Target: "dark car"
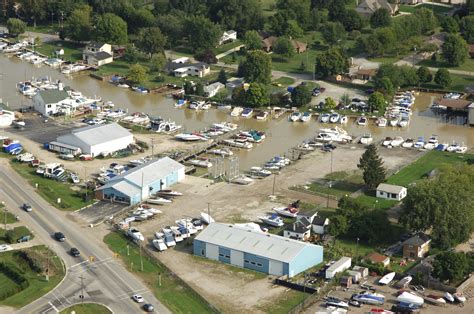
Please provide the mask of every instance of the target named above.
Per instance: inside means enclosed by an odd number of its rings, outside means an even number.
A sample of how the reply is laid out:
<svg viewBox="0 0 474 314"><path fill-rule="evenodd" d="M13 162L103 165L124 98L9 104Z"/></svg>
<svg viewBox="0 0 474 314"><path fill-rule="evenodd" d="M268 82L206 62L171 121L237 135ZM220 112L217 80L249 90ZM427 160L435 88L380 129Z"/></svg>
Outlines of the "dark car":
<svg viewBox="0 0 474 314"><path fill-rule="evenodd" d="M70 249L70 253L72 256L76 257L80 256L80 252L76 247L75 249L74 247Z"/></svg>
<svg viewBox="0 0 474 314"><path fill-rule="evenodd" d="M26 211L29 212L33 211L32 210L32 206L30 204L26 203L21 207Z"/></svg>
<svg viewBox="0 0 474 314"><path fill-rule="evenodd" d="M56 232L55 234L54 232L54 237L57 241L64 242L66 240L65 235L61 232Z"/></svg>
<svg viewBox="0 0 474 314"><path fill-rule="evenodd" d="M144 304L143 306L143 310L146 312L153 312L154 308L152 304L146 303L148 304Z"/></svg>

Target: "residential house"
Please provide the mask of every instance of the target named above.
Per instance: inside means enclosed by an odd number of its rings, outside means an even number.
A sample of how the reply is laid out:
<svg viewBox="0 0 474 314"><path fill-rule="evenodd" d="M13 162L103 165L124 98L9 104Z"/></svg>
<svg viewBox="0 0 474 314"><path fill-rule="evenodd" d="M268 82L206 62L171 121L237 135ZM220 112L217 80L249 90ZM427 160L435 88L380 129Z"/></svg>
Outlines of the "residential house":
<svg viewBox="0 0 474 314"><path fill-rule="evenodd" d="M206 86L204 86L204 96L209 97L209 98L213 97L221 90L225 88L225 85L219 82L215 82Z"/></svg>
<svg viewBox="0 0 474 314"><path fill-rule="evenodd" d="M188 76L203 77L210 73L210 68L209 64L201 62L192 63L186 58L179 58L181 59L174 60L170 62L166 65L166 70L171 74L178 77L186 77Z"/></svg>
<svg viewBox="0 0 474 314"><path fill-rule="evenodd" d="M387 10L392 16L396 14L398 12L399 8L399 7L398 3L393 4L389 2L386 0L362 0L356 8L355 10L361 15L367 17L371 15L378 9L383 8Z"/></svg>
<svg viewBox="0 0 474 314"><path fill-rule="evenodd" d="M376 190L376 197L386 199L399 201L406 197L407 193L407 189L405 187L383 183L380 183Z"/></svg>
<svg viewBox="0 0 474 314"><path fill-rule="evenodd" d="M357 79L365 81L371 81L376 74L377 70L375 69L361 69L359 68L354 74L354 78Z"/></svg>
<svg viewBox="0 0 474 314"><path fill-rule="evenodd" d="M311 222L310 217L302 216L297 216L296 220L293 224L289 225L284 229L283 234L284 237L299 240L305 241L309 239L311 235Z"/></svg>
<svg viewBox="0 0 474 314"><path fill-rule="evenodd" d="M327 226L329 225L329 220L328 218L324 218L320 216L314 216L312 220L312 232L315 234L320 235L320 236L325 234L327 230Z"/></svg>
<svg viewBox="0 0 474 314"><path fill-rule="evenodd" d="M113 62L113 53L111 45L106 43L90 42L83 51L83 59L87 64L99 66Z"/></svg>
<svg viewBox="0 0 474 314"><path fill-rule="evenodd" d="M219 40L219 45L221 45L225 43L235 41L237 38L237 32L234 30L227 30L229 31L224 31L223 34Z"/></svg>
<svg viewBox="0 0 474 314"><path fill-rule="evenodd" d="M44 90L40 91L32 98L34 110L40 113L44 116L48 116L55 115L59 113L61 108L61 105L67 103L69 99L69 94L62 88L51 90Z"/></svg>
<svg viewBox="0 0 474 314"><path fill-rule="evenodd" d="M416 259L417 258L422 258L429 252L431 240L428 236L422 233L420 233L410 238L403 243L403 257L408 258Z"/></svg>
<svg viewBox="0 0 474 314"><path fill-rule="evenodd" d="M273 47L273 46L278 38L274 36L269 36L271 37L263 38L262 41L262 49L266 52L271 52ZM307 49L307 44L299 41L294 40L290 40L295 50L295 52L299 54L305 52Z"/></svg>
<svg viewBox="0 0 474 314"><path fill-rule="evenodd" d="M370 253L364 259L373 264L380 264L384 266L385 267L389 266L390 262L390 257L374 252Z"/></svg>

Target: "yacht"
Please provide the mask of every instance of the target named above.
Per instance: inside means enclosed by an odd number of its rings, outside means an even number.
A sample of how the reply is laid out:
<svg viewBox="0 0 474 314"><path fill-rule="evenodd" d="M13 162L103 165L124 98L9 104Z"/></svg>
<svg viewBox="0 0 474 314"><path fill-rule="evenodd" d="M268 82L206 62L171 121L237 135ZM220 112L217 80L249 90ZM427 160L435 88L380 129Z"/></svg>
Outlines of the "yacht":
<svg viewBox="0 0 474 314"><path fill-rule="evenodd" d="M164 241L167 247L172 247L176 245L176 243L174 237L174 236L171 230L166 228L164 228L162 229L163 233Z"/></svg>
<svg viewBox="0 0 474 314"><path fill-rule="evenodd" d="M267 119L269 114L268 111L261 111L256 115L256 119L262 121L263 121Z"/></svg>
<svg viewBox="0 0 474 314"><path fill-rule="evenodd" d="M400 302L412 304L416 304L414 305L420 306L424 304L424 301L422 297L418 296L413 293L407 291L403 291L399 296L398 294L397 301Z"/></svg>
<svg viewBox="0 0 474 314"><path fill-rule="evenodd" d="M347 309L349 308L349 304L346 302L341 300L341 299L333 297L328 297L325 299L325 303L327 307L334 306L332 307ZM336 311L335 313L340 313Z"/></svg>
<svg viewBox="0 0 474 314"><path fill-rule="evenodd" d="M397 147L401 145L404 141L404 139L403 138L399 136L395 136L391 142L390 145L393 147Z"/></svg>
<svg viewBox="0 0 474 314"><path fill-rule="evenodd" d="M328 113L322 113L320 116L320 122L323 123L328 123L330 118L330 114Z"/></svg>
<svg viewBox="0 0 474 314"><path fill-rule="evenodd" d="M179 227L177 226L171 226L167 228L170 229L173 234L176 244L177 243L184 241L183 236L179 230Z"/></svg>
<svg viewBox="0 0 474 314"><path fill-rule="evenodd" d="M158 198L149 198L146 202L150 204L163 205L172 203L172 200L166 198L160 197L156 197Z"/></svg>
<svg viewBox="0 0 474 314"><path fill-rule="evenodd" d="M423 146L423 148L428 150L432 150L439 144L438 137L437 135L433 135L428 139L427 143Z"/></svg>
<svg viewBox="0 0 474 314"><path fill-rule="evenodd" d="M223 143L229 146L240 148L249 149L253 148L253 144L245 140L235 139L226 139L222 141L224 142Z"/></svg>
<svg viewBox="0 0 474 314"><path fill-rule="evenodd" d="M356 121L356 124L360 126L366 126L368 123L368 121L366 117L364 116L359 116Z"/></svg>
<svg viewBox="0 0 474 314"><path fill-rule="evenodd" d="M271 209L281 216L283 216L292 218L296 218L299 212L297 208L291 206L288 206L284 207L275 207Z"/></svg>
<svg viewBox="0 0 474 314"><path fill-rule="evenodd" d="M373 138L371 134L369 133L365 133L367 134L362 135L360 139L360 143L365 145L369 145L373 142Z"/></svg>
<svg viewBox="0 0 474 314"><path fill-rule="evenodd" d="M340 115L337 113L332 113L330 116L329 121L332 123L337 123L340 119Z"/></svg>
<svg viewBox="0 0 474 314"><path fill-rule="evenodd" d="M309 112L305 112L301 115L300 120L302 122L309 122L311 118L311 113Z"/></svg>
<svg viewBox="0 0 474 314"><path fill-rule="evenodd" d="M404 148L411 148L413 147L415 142L414 139L410 138L407 138L402 144L401 146Z"/></svg>
<svg viewBox="0 0 474 314"><path fill-rule="evenodd" d="M159 251L161 252L166 250L167 248L164 238L164 234L161 233L155 233L155 237L157 234L161 235L155 239L152 240L152 243L155 248Z"/></svg>
<svg viewBox="0 0 474 314"><path fill-rule="evenodd" d="M233 154L232 150L231 150L227 148L218 148L214 149L211 149L207 152L209 153L217 155L224 157L228 156L232 156Z"/></svg>
<svg viewBox="0 0 474 314"><path fill-rule="evenodd" d="M249 172L251 176L258 177L266 177L271 175L272 173L271 171L264 169L261 167L251 167L250 172Z"/></svg>
<svg viewBox="0 0 474 314"><path fill-rule="evenodd" d="M278 227L282 227L284 224L283 219L276 214L270 214L272 215L262 216L257 217L263 222L271 226Z"/></svg>
<svg viewBox="0 0 474 314"><path fill-rule="evenodd" d="M61 73L66 74L70 74L82 71L87 69L87 67L86 65L78 64L72 64L65 67L61 70Z"/></svg>
<svg viewBox="0 0 474 314"><path fill-rule="evenodd" d="M387 137L383 140L382 145L386 147L392 146L391 145L391 143L393 139L391 137Z"/></svg>
<svg viewBox="0 0 474 314"><path fill-rule="evenodd" d="M241 107L234 107L233 110L232 110L230 115L233 117L237 117L241 115L244 109Z"/></svg>
<svg viewBox="0 0 474 314"><path fill-rule="evenodd" d="M349 120L347 116L343 115L342 115L339 120L339 123L342 124L346 124L348 121Z"/></svg>
<svg viewBox="0 0 474 314"><path fill-rule="evenodd" d="M351 299L355 300L361 303L375 305L380 305L384 304L385 300L385 296L381 294L376 293L364 292L365 293L356 294L352 295Z"/></svg>
<svg viewBox="0 0 474 314"><path fill-rule="evenodd" d="M376 124L377 126L382 127L386 127L387 123L387 119L383 117L379 117L378 119L377 117Z"/></svg>
<svg viewBox="0 0 474 314"><path fill-rule="evenodd" d="M245 118L249 118L251 117L253 113L253 109L249 108L244 108L241 114L242 117Z"/></svg>
<svg viewBox="0 0 474 314"><path fill-rule="evenodd" d="M302 115L301 114L299 111L294 111L294 113L293 111L289 117L289 119L291 122L295 122L299 121Z"/></svg>
<svg viewBox="0 0 474 314"><path fill-rule="evenodd" d="M199 167L208 168L212 167L212 163L206 159L193 159L187 162L190 164Z"/></svg>
<svg viewBox="0 0 474 314"><path fill-rule="evenodd" d="M414 144L413 147L416 149L422 149L424 147L425 143L424 137L418 137L418 138Z"/></svg>
<svg viewBox="0 0 474 314"><path fill-rule="evenodd" d="M233 183L243 185L247 185L253 183L254 181L253 179L248 177L244 175L240 175L230 181Z"/></svg>
<svg viewBox="0 0 474 314"><path fill-rule="evenodd" d="M175 136L175 140L176 139L183 141L200 141L202 140L205 141L209 139L205 137L197 134L187 133L180 133Z"/></svg>

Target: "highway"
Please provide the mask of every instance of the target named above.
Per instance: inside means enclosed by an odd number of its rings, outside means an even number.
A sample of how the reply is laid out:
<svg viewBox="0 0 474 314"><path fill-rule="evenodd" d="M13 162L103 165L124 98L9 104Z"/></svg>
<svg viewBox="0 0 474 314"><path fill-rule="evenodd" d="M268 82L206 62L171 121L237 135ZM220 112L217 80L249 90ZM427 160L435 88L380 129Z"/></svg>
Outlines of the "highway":
<svg viewBox="0 0 474 314"><path fill-rule="evenodd" d="M157 313L171 313L168 309L156 299L150 290L137 278L126 270L124 266L116 259L111 252L102 245L102 240L93 237L86 227L80 227L70 220L65 218L63 214L40 197L29 184L8 165L8 159L0 159L0 201L4 201L9 211L19 216L21 221L31 230L64 261L67 272L63 281L54 289L36 301L18 310L18 313L55 313L75 303L91 301L105 304L115 313L143 313L141 306L131 300L131 296L136 293L141 294L147 303L153 304ZM66 242L58 242L51 235L58 231L64 232L66 238ZM77 247L81 253L81 257L72 257L68 252L71 247ZM33 211L28 213L19 208L24 202L32 205ZM94 262L89 261L90 256L94 256ZM80 297L83 291L84 295L83 299Z"/></svg>

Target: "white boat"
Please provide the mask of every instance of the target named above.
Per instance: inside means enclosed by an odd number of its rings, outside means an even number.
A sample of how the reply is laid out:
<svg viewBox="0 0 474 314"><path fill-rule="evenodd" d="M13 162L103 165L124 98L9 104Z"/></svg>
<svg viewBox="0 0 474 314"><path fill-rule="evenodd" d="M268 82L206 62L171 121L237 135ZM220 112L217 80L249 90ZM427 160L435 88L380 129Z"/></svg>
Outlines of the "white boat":
<svg viewBox="0 0 474 314"><path fill-rule="evenodd" d="M373 142L373 138L371 134L370 133L366 133L361 136L360 140L359 140L361 144L368 145L369 145Z"/></svg>
<svg viewBox="0 0 474 314"><path fill-rule="evenodd" d="M207 138L201 135L188 133L182 133L175 135L175 139L177 139L183 141L195 141L208 140Z"/></svg>
<svg viewBox="0 0 474 314"><path fill-rule="evenodd" d="M359 116L356 121L356 124L360 126L366 126L368 124L368 120L365 116L361 115L363 116Z"/></svg>
<svg viewBox="0 0 474 314"><path fill-rule="evenodd" d="M432 150L439 144L438 137L437 135L433 135L428 139L427 143L423 146L423 148L428 150Z"/></svg>
<svg viewBox="0 0 474 314"><path fill-rule="evenodd" d="M346 124L348 121L349 120L347 116L343 115L340 117L339 123L342 124Z"/></svg>
<svg viewBox="0 0 474 314"><path fill-rule="evenodd" d="M351 299L355 300L361 303L375 305L382 305L385 301L385 296L381 294L365 292L365 293L356 294L352 295Z"/></svg>
<svg viewBox="0 0 474 314"><path fill-rule="evenodd" d="M12 123L15 127L20 128L22 128L26 126L26 125L25 121L21 120L13 120Z"/></svg>
<svg viewBox="0 0 474 314"><path fill-rule="evenodd" d="M127 235L133 239L136 240L140 241L144 241L145 239L143 235L138 229L134 228L131 228L127 231Z"/></svg>
<svg viewBox="0 0 474 314"><path fill-rule="evenodd" d="M258 217L262 222L271 226L278 227L282 227L284 224L283 219L276 214L270 214L272 215L262 216L258 216Z"/></svg>
<svg viewBox="0 0 474 314"><path fill-rule="evenodd" d="M212 149L207 152L209 153L225 157L228 156L232 156L233 154L232 150L231 150L227 148L216 149Z"/></svg>
<svg viewBox="0 0 474 314"><path fill-rule="evenodd" d="M330 116L329 121L332 123L337 123L340 119L340 115L337 113L332 113Z"/></svg>
<svg viewBox="0 0 474 314"><path fill-rule="evenodd" d="M233 183L243 185L247 185L254 182L254 180L253 179L248 177L244 175L240 175L230 181Z"/></svg>
<svg viewBox="0 0 474 314"><path fill-rule="evenodd" d="M331 307L339 308L343 309L347 309L349 308L349 304L346 302L334 297L328 297L325 299L325 303L328 308ZM336 311L332 313L338 313L340 312Z"/></svg>
<svg viewBox="0 0 474 314"><path fill-rule="evenodd" d="M413 147L416 149L420 149L424 147L425 143L424 138L422 137L418 137L418 138L414 144Z"/></svg>
<svg viewBox="0 0 474 314"><path fill-rule="evenodd" d="M293 111L289 117L289 119L291 122L295 122L299 121L301 117L301 113L298 111L294 111L294 113Z"/></svg>
<svg viewBox="0 0 474 314"><path fill-rule="evenodd" d="M454 152L459 153L464 153L466 152L468 148L465 146L462 145Z"/></svg>
<svg viewBox="0 0 474 314"><path fill-rule="evenodd" d="M189 104L188 108L192 110L201 110L205 103L204 101L194 101Z"/></svg>
<svg viewBox="0 0 474 314"><path fill-rule="evenodd" d="M320 129L318 134L315 140L327 142L333 141L336 142L350 142L352 141L352 137L343 129L337 126L333 127L335 128L328 129L324 128L325 129Z"/></svg>
<svg viewBox="0 0 474 314"><path fill-rule="evenodd" d="M389 122L390 124L390 126L394 127L398 125L399 119L398 117L393 117L395 118L391 118Z"/></svg>
<svg viewBox="0 0 474 314"><path fill-rule="evenodd" d="M195 166L199 167L208 168L212 167L212 163L210 161L202 159L192 159L194 160L189 160L188 163Z"/></svg>
<svg viewBox="0 0 474 314"><path fill-rule="evenodd" d="M183 218L185 219L176 220L176 224L180 227L179 228L182 232L181 231L182 235L184 233L187 235L192 235L197 233L198 232L198 228L195 226L191 218Z"/></svg>
<svg viewBox="0 0 474 314"><path fill-rule="evenodd" d="M391 143L393 139L391 137L387 137L383 140L382 145L383 146L387 147L391 146Z"/></svg>
<svg viewBox="0 0 474 314"><path fill-rule="evenodd" d="M64 61L58 58L51 58L46 60L45 59L44 63L49 66L54 68L60 66L63 62Z"/></svg>
<svg viewBox="0 0 474 314"><path fill-rule="evenodd" d="M179 232L179 227L175 226L170 226L169 228L173 234L174 238L176 243L182 242L184 239L180 231Z"/></svg>
<svg viewBox="0 0 474 314"><path fill-rule="evenodd" d="M398 123L399 126L402 127L407 127L409 123L409 119L403 118L401 118Z"/></svg>
<svg viewBox="0 0 474 314"><path fill-rule="evenodd" d="M249 118L251 117L253 113L253 109L249 108L244 108L241 114L242 117L245 118Z"/></svg>
<svg viewBox="0 0 474 314"><path fill-rule="evenodd" d="M395 272L390 272L381 278L378 282L379 284L384 285L388 285L394 278L396 274Z"/></svg>
<svg viewBox="0 0 474 314"><path fill-rule="evenodd" d="M390 145L393 147L397 147L401 145L404 141L404 139L400 136L395 136L391 142Z"/></svg>
<svg viewBox="0 0 474 314"><path fill-rule="evenodd" d="M240 116L243 111L243 108L241 107L234 107L230 114L232 117L236 117Z"/></svg>
<svg viewBox="0 0 474 314"><path fill-rule="evenodd" d="M301 116L300 118L301 122L309 122L311 118L311 113L309 112L304 112Z"/></svg>
<svg viewBox="0 0 474 314"><path fill-rule="evenodd" d="M400 302L412 304L414 304L418 306L420 306L424 304L424 299L421 297L414 294L410 292L404 291L397 297L397 301Z"/></svg>
<svg viewBox="0 0 474 314"><path fill-rule="evenodd" d="M162 211L156 208L150 206L146 204L143 204L138 207L138 210L145 210L154 215L157 214L161 214L162 212Z"/></svg>
<svg viewBox="0 0 474 314"><path fill-rule="evenodd" d="M223 140L223 143L230 146L240 148L249 149L253 148L253 144L245 140L233 139L227 139Z"/></svg>
<svg viewBox="0 0 474 314"><path fill-rule="evenodd" d="M174 236L171 230L166 228L164 228L162 229L163 233L164 241L167 247L172 247L176 245L176 243L174 237Z"/></svg>
<svg viewBox="0 0 474 314"><path fill-rule="evenodd" d="M271 175L272 173L271 171L264 169L261 167L257 167L255 166L250 168L249 174L254 177L266 177Z"/></svg>
<svg viewBox="0 0 474 314"><path fill-rule="evenodd" d="M206 224L209 224L215 222L215 221L209 214L202 212L201 211L200 216L201 220Z"/></svg>
<svg viewBox="0 0 474 314"><path fill-rule="evenodd" d="M225 132L229 132L237 129L238 127L238 125L233 123L227 122L224 122L220 123L215 123L214 122L213 127L223 130Z"/></svg>
<svg viewBox="0 0 474 314"><path fill-rule="evenodd" d="M296 218L299 212L297 208L288 206L286 207L275 207L271 209L281 216L283 216L292 218Z"/></svg>
<svg viewBox="0 0 474 314"><path fill-rule="evenodd" d="M74 184L76 184L80 182L79 176L78 178L77 174L73 173L72 173L70 174L71 180Z"/></svg>
<svg viewBox="0 0 474 314"><path fill-rule="evenodd" d="M259 112L256 116L256 119L262 121L266 120L267 119L269 114L268 111L263 111Z"/></svg>
<svg viewBox="0 0 474 314"><path fill-rule="evenodd" d="M415 142L414 139L410 138L407 138L402 144L401 146L404 148L411 148L413 147Z"/></svg>
<svg viewBox="0 0 474 314"><path fill-rule="evenodd" d="M446 304L446 300L441 296L433 295L427 295L425 296L424 297L425 301L429 302L430 303L436 305L444 305Z"/></svg>
<svg viewBox="0 0 474 314"><path fill-rule="evenodd" d="M466 298L462 293L458 292L459 293L454 293L453 295L456 300L461 303L467 302L466 301L467 299Z"/></svg>
<svg viewBox="0 0 474 314"><path fill-rule="evenodd" d="M165 198L160 197L158 198L151 198L147 200L147 203L151 204L155 204L160 205L169 204L173 201Z"/></svg>
<svg viewBox="0 0 474 314"><path fill-rule="evenodd" d="M455 299L449 292L445 292L444 297L448 302L453 303L454 303Z"/></svg>
<svg viewBox="0 0 474 314"><path fill-rule="evenodd" d="M167 248L167 247L164 240L164 234L163 237L158 239L153 239L152 242L153 246L159 251L161 252L166 250Z"/></svg>
<svg viewBox="0 0 474 314"><path fill-rule="evenodd" d="M330 114L328 113L322 113L320 116L320 122L323 123L328 123L330 118Z"/></svg>
<svg viewBox="0 0 474 314"><path fill-rule="evenodd" d="M461 147L458 143L454 143L450 145L449 145L447 149L445 150L448 152L455 152Z"/></svg>
<svg viewBox="0 0 474 314"><path fill-rule="evenodd" d="M383 117L379 117L378 119L377 117L376 124L379 127L386 127L387 123L387 119Z"/></svg>
<svg viewBox="0 0 474 314"><path fill-rule="evenodd" d="M407 287L410 282L411 282L413 278L410 276L406 276L396 283L396 286L399 288L403 288Z"/></svg>
<svg viewBox="0 0 474 314"><path fill-rule="evenodd" d="M168 196L172 197L181 196L184 194L182 193L177 191L169 190L161 190L156 193L156 194L162 196Z"/></svg>
<svg viewBox="0 0 474 314"><path fill-rule="evenodd" d="M29 62L35 65L38 65L44 63L47 59L48 58L37 56L33 57L35 58L30 59L30 61Z"/></svg>
<svg viewBox="0 0 474 314"><path fill-rule="evenodd" d="M61 71L61 73L66 74L70 74L82 71L87 69L87 67L86 65L78 64L74 64L64 67Z"/></svg>

